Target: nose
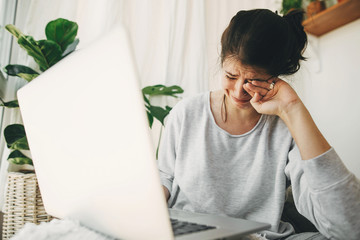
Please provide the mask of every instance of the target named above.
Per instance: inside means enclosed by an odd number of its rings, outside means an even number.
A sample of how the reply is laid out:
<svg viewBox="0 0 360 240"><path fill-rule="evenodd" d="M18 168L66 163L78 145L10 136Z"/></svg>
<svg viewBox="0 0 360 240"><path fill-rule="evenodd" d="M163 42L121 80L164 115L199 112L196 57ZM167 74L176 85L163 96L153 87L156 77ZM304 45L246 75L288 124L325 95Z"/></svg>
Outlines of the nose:
<svg viewBox="0 0 360 240"><path fill-rule="evenodd" d="M234 88L236 94L236 98L237 96L238 98L242 96L245 92L244 87L243 89L243 85L247 82L246 81L243 77L240 77L236 82Z"/></svg>

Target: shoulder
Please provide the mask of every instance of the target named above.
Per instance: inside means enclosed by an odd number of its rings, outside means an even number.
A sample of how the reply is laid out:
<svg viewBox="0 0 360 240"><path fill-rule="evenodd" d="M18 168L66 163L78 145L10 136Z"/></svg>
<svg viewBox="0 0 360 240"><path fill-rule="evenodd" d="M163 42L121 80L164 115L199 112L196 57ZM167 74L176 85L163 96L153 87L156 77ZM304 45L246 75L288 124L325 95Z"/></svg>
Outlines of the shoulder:
<svg viewBox="0 0 360 240"><path fill-rule="evenodd" d="M172 109L168 117L167 122L171 122L178 125L185 122L189 121L189 119L196 120L194 119L200 117L199 113L204 111L208 105L209 93L207 92L203 92L205 93L200 93L190 96L184 98L179 101Z"/></svg>
<svg viewBox="0 0 360 240"><path fill-rule="evenodd" d="M202 109L208 105L209 97L209 92L203 92L205 93L200 93L190 96L187 97L181 100L173 107L172 112L176 113L180 113L187 114L198 111Z"/></svg>

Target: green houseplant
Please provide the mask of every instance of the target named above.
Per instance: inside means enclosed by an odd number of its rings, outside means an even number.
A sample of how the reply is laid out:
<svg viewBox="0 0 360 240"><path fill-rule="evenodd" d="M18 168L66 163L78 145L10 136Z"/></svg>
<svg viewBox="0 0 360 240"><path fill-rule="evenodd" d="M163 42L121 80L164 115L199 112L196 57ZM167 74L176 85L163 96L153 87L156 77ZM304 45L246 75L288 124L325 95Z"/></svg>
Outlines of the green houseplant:
<svg viewBox="0 0 360 240"><path fill-rule="evenodd" d="M6 29L17 39L17 43L32 57L38 66L37 71L24 65L12 64L8 65L3 69L8 75L19 77L29 82L35 78L72 52L73 52L80 41L76 38L78 27L77 23L60 18L48 23L45 29L46 39L37 41L31 36L25 35L13 25L6 25ZM38 224L41 222L49 222L53 217L47 214L42 203L42 199L38 185L36 175L31 171L22 172L8 172L7 181L6 193L4 208L3 235L3 239L9 239L27 222ZM22 150L29 150L26 135L23 124L10 124L4 130L4 135L7 146L11 151L8 157L8 161L14 164L21 165L26 164L33 165L31 158L23 153ZM6 102L1 99L0 105L4 107L13 108L19 107L17 100Z"/></svg>
<svg viewBox="0 0 360 240"><path fill-rule="evenodd" d="M32 57L38 66L38 71L24 65L12 64L8 65L3 69L8 75L19 77L29 82L51 67L76 49L79 41L76 37L78 29L78 25L74 22L59 17L58 19L51 21L47 24L45 29L46 39L36 40L31 36L23 34L22 32L13 25L6 25L5 28L16 38L18 45L26 51L28 55ZM28 164L32 165L32 159L21 152L21 150L29 150L29 148L23 124L10 124L4 130L5 140L8 148L12 150L8 158L9 161L15 164ZM19 107L17 100L5 102L1 99L0 106L11 108L15 108Z"/></svg>
<svg viewBox="0 0 360 240"><path fill-rule="evenodd" d="M142 90L143 95L147 114L149 122L149 126L151 129L155 118L160 121L163 127L164 125L164 120L171 110L172 109L171 107L167 105L163 108L159 106L155 106L150 103L150 97L157 96L168 96L177 98L178 96L177 95L182 93L185 91L179 86L175 85L167 87L168 86L160 85L155 85L151 86L145 87ZM159 149L162 132L162 128L161 128L157 146L156 153L156 160L158 157L158 151Z"/></svg>

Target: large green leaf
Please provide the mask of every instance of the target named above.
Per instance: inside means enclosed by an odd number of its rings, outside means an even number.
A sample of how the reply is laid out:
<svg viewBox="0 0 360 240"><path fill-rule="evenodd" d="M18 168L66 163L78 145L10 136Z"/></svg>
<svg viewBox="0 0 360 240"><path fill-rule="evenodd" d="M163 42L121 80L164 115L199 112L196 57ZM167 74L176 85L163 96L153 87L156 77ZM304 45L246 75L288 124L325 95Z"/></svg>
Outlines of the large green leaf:
<svg viewBox="0 0 360 240"><path fill-rule="evenodd" d="M19 139L15 142L8 148L12 149L27 150L29 150L29 148L26 136L23 136L25 137Z"/></svg>
<svg viewBox="0 0 360 240"><path fill-rule="evenodd" d="M77 35L78 27L77 23L61 18L59 18L55 20L48 23L46 27L45 32L47 39L55 42L59 45L60 45L62 52L65 52L67 46L74 42L76 35Z"/></svg>
<svg viewBox="0 0 360 240"><path fill-rule="evenodd" d="M152 128L153 123L154 119L154 118L149 111L146 111L148 119L150 129L151 128Z"/></svg>
<svg viewBox="0 0 360 240"><path fill-rule="evenodd" d="M40 69L40 70L44 71L50 67L50 66L48 62L40 48L35 40L30 36L22 36L18 38L18 43L22 48L26 50L29 55L34 58L35 62L39 65Z"/></svg>
<svg viewBox="0 0 360 240"><path fill-rule="evenodd" d="M14 26L9 24L10 25L6 25L6 29L11 33L18 39L18 43L22 48L26 50L29 55L34 58L35 62L39 65L41 72L46 70L57 62L61 59L62 51L60 46L56 42L48 40L40 40L39 42L35 41L32 36L26 36L18 29Z"/></svg>
<svg viewBox="0 0 360 240"><path fill-rule="evenodd" d="M18 150L14 150L14 151L10 153L8 157L8 161L14 164L21 165L26 164L33 165L32 159L31 159L22 153Z"/></svg>
<svg viewBox="0 0 360 240"><path fill-rule="evenodd" d="M152 86L144 87L142 90L143 94L146 94L150 96L161 95L176 97L177 97L176 94L180 94L184 92L184 90L180 87L176 85L175 85L168 87L167 87L163 85L156 85Z"/></svg>
<svg viewBox="0 0 360 240"><path fill-rule="evenodd" d="M57 62L61 60L62 56L62 51L60 47L56 42L49 40L39 40L37 43L40 48L40 49L43 54L43 55L49 66L50 67L57 63Z"/></svg>
<svg viewBox="0 0 360 240"><path fill-rule="evenodd" d="M19 73L18 75L19 77L24 79L29 82L36 78L36 77L40 75L38 74L29 74Z"/></svg>
<svg viewBox="0 0 360 240"><path fill-rule="evenodd" d="M150 114L157 119L164 125L164 120L165 118L169 113L171 109L170 107L166 106L166 108L165 109L157 106L152 106L152 105L148 107Z"/></svg>
<svg viewBox="0 0 360 240"><path fill-rule="evenodd" d="M13 125L8 125L4 130L4 134L5 138L8 148L16 150L29 150L28 142L27 142L25 130L23 125L19 124L11 124Z"/></svg>
<svg viewBox="0 0 360 240"><path fill-rule="evenodd" d="M22 65L12 64L14 65L7 65L4 69L7 74L11 76L17 76L22 78L28 81L29 82L35 78L40 74L36 72L36 71L26 66Z"/></svg>
<svg viewBox="0 0 360 240"><path fill-rule="evenodd" d="M24 34L17 28L13 25L9 24L5 26L6 31L7 30L14 36L18 39L20 36L24 36Z"/></svg>
<svg viewBox="0 0 360 240"><path fill-rule="evenodd" d="M26 36L18 29L13 25L9 24L4 27L11 33L11 34L17 38L18 42L19 45L26 50L29 55L32 56L41 69L47 69L48 67L47 62L46 62L40 49L37 45L36 41L30 36Z"/></svg>

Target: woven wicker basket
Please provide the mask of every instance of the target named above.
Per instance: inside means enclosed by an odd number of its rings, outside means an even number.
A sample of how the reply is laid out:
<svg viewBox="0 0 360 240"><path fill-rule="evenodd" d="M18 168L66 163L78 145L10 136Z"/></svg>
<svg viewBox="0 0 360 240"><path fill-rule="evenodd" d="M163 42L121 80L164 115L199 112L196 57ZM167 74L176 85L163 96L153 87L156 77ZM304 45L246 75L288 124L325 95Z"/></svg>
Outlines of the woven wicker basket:
<svg viewBox="0 0 360 240"><path fill-rule="evenodd" d="M49 221L54 218L47 214L44 208L36 176L34 173L26 173L12 172L8 174L8 182L5 199L5 203L3 225L3 240L10 239L18 230L22 228L24 224L28 222L37 224Z"/></svg>

